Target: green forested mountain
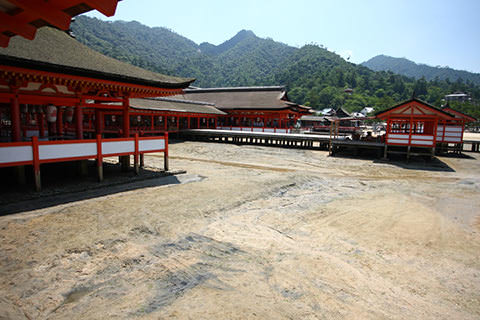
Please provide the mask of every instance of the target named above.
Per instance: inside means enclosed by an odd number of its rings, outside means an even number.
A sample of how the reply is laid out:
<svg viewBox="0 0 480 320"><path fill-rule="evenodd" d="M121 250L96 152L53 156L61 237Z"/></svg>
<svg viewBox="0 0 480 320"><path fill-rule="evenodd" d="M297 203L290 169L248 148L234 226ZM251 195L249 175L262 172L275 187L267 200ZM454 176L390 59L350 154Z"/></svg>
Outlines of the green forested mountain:
<svg viewBox="0 0 480 320"><path fill-rule="evenodd" d="M342 106L351 111L359 110L366 106L372 106L378 110L390 107L395 103L410 98L415 90L417 97L439 106L444 95L457 91L469 92L476 100L480 101L480 87L469 81L458 80L456 81L435 79L429 82L424 78L415 79L385 71L375 72L364 66L350 63L336 54L316 45L307 45L301 48L296 48L268 39L259 38L251 31L242 30L231 39L217 46L207 43L198 44L165 28L149 28L137 22L107 22L80 15L72 25L73 32L79 41L105 54L147 69L172 75L196 78L195 86L204 87L274 85L286 85L289 91L289 97L293 101L311 106L316 109ZM462 111L467 111L480 118L479 108L473 105L461 105ZM346 88L353 88L353 94L344 93Z"/></svg>
<svg viewBox="0 0 480 320"><path fill-rule="evenodd" d="M480 85L480 74L460 70L456 70L448 67L434 67L423 64L419 64L404 58L398 58L382 55L378 55L361 64L375 71L389 71L417 79L424 77L427 80L444 80L448 79L454 81L461 79L466 82L471 82L477 85Z"/></svg>

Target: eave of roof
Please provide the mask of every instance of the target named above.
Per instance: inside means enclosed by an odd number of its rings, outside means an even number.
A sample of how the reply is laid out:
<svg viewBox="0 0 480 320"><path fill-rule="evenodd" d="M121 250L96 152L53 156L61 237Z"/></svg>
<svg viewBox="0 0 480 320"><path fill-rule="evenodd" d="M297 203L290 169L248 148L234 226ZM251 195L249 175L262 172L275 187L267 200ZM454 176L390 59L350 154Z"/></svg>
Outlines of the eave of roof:
<svg viewBox="0 0 480 320"><path fill-rule="evenodd" d="M403 105L414 101L421 104L425 105L430 108L434 110L451 118L453 118L454 117L450 114L428 103L417 98L411 98L411 99L401 102L389 108L375 113L374 115L377 119L380 114L386 113L394 109Z"/></svg>
<svg viewBox="0 0 480 320"><path fill-rule="evenodd" d="M443 110L447 109L446 112L451 112L449 113L457 114L470 121L473 122L477 121L478 120L474 117L459 111L447 106L441 109Z"/></svg>
<svg viewBox="0 0 480 320"><path fill-rule="evenodd" d="M191 113L205 114L220 115L227 115L225 113L215 107L215 105L202 102L189 101L183 100L163 98L145 98L141 99L130 99L130 107L134 109L141 110L146 110L168 112Z"/></svg>
<svg viewBox="0 0 480 320"><path fill-rule="evenodd" d="M50 27L45 27L39 30L35 40L28 40L18 37L13 37L8 48L0 48L0 65L25 68L41 71L73 75L105 80L111 80L126 83L142 85L160 88L177 89L187 88L195 79L187 79L163 75L128 64L106 56L89 48L72 38L64 32Z"/></svg>
<svg viewBox="0 0 480 320"><path fill-rule="evenodd" d="M202 93L225 92L246 92L269 91L285 91L285 86L258 86L256 87L231 87L209 88L188 88L183 91L186 91L184 92L189 94L194 93Z"/></svg>
<svg viewBox="0 0 480 320"><path fill-rule="evenodd" d="M11 36L19 35L31 40L33 40L37 29L46 25L52 25L64 30L68 29L71 22L71 18L79 14L95 9L107 16L113 16L116 10L118 0L76 0L64 1L60 0L40 1L22 1L0 0L0 29L3 31L0 34L0 47L7 47Z"/></svg>

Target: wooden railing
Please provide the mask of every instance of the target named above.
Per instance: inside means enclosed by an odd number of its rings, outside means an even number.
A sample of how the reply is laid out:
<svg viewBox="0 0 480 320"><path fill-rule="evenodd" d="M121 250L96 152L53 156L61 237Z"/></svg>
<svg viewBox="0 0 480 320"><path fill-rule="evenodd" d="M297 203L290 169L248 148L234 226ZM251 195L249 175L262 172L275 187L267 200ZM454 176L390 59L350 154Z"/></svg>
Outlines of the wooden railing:
<svg viewBox="0 0 480 320"><path fill-rule="evenodd" d="M164 152L164 169L168 172L168 132L164 136L144 137L139 137L138 134L130 138L123 138L103 139L99 134L96 139L74 140L42 141L38 141L38 137L34 136L31 142L16 142L0 143L0 167L7 167L29 165L33 165L34 169L36 188L40 190L40 165L46 163L62 162L93 159L97 160L97 164L99 176L99 180L103 180L103 169L102 162L105 157L123 156L134 155L135 169L138 173L139 156L147 153L160 152Z"/></svg>

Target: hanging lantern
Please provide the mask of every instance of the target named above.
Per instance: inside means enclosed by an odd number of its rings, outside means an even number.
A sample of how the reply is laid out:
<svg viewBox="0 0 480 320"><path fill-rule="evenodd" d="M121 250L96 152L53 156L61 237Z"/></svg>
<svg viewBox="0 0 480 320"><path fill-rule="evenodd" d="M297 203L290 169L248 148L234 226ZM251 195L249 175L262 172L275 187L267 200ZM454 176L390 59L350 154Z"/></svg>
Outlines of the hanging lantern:
<svg viewBox="0 0 480 320"><path fill-rule="evenodd" d="M111 118L112 122L116 122L116 115L112 115Z"/></svg>
<svg viewBox="0 0 480 320"><path fill-rule="evenodd" d="M139 114L137 117L137 122L141 122L141 117Z"/></svg>
<svg viewBox="0 0 480 320"><path fill-rule="evenodd" d="M55 122L57 117L57 108L53 105L48 105L47 108L47 121L50 122Z"/></svg>
<svg viewBox="0 0 480 320"><path fill-rule="evenodd" d="M163 120L162 116L159 116L158 118L159 122L162 122L162 118Z"/></svg>
<svg viewBox="0 0 480 320"><path fill-rule="evenodd" d="M74 109L73 107L69 107L67 108L66 109L65 116L65 120L70 123L72 122L74 113Z"/></svg>

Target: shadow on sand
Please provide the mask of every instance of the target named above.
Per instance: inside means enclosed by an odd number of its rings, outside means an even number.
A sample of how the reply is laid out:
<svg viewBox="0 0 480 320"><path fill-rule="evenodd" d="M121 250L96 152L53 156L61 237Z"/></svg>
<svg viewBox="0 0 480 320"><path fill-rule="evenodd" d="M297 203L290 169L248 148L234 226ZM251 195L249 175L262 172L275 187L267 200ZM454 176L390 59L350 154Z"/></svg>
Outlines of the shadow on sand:
<svg viewBox="0 0 480 320"><path fill-rule="evenodd" d="M345 152L336 153L335 156L340 158L371 161L374 163L381 163L393 165L404 169L413 170L431 171L448 172L455 172L454 169L437 157L430 158L429 156L412 156L407 162L406 155L390 155L388 160L379 159L378 154L374 152L364 152L357 154L345 151ZM449 154L447 157L451 158L476 159L464 154Z"/></svg>
<svg viewBox="0 0 480 320"><path fill-rule="evenodd" d="M79 176L77 168L71 163L66 163L42 166L42 191L34 192L33 187L31 168L26 167L26 174L27 180L25 185L18 185L14 177L13 170L2 170L2 182L0 186L0 215L12 214L50 207L71 202L89 199L147 187L153 187L178 184L182 183L176 175L186 173L185 171L167 172L145 168L140 170L139 175L135 175L133 171L122 172L118 164L104 163L104 181L98 182L96 178L96 169L93 161L89 161L88 170L88 175Z"/></svg>

